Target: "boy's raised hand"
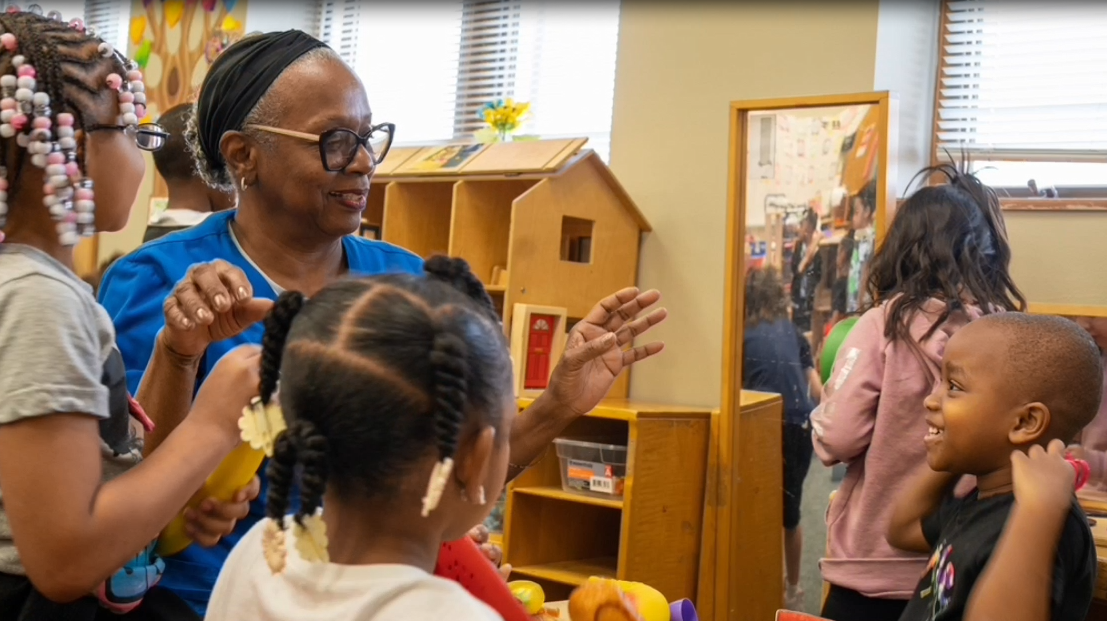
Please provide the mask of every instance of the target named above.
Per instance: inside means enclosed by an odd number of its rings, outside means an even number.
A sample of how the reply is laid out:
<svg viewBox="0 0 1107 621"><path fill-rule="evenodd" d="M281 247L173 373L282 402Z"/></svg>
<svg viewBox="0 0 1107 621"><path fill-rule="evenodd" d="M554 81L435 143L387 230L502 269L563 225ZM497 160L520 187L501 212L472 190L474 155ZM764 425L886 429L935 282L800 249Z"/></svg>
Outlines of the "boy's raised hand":
<svg viewBox="0 0 1107 621"><path fill-rule="evenodd" d="M1013 489L1016 501L1022 508L1049 513L1067 513L1071 505L1075 489L1076 474L1072 465L1065 459L1066 447L1062 441L1055 439L1045 449L1035 444L1025 453L1018 451L1013 452L1011 457Z"/></svg>

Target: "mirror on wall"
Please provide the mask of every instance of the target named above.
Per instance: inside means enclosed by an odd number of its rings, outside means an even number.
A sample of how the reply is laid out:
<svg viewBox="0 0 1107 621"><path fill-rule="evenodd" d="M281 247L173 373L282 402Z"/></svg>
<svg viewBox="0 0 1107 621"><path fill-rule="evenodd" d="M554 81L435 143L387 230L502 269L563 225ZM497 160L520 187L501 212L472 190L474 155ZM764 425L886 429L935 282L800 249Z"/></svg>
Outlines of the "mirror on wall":
<svg viewBox="0 0 1107 621"><path fill-rule="evenodd" d="M881 238L895 194L895 101L888 92L869 93L732 102L723 352L725 374L718 420L717 479L727 486L718 493L732 500L712 513L722 551L713 561L717 610L728 610L735 600L752 616L771 616L786 597L793 610L818 611L822 584L816 564L827 544L824 517L827 499L835 485L828 471L807 477L812 450L807 418L820 397L823 379L819 367L824 342L833 325L866 308L865 282L871 260ZM750 557L760 558L757 572L747 568ZM764 494L767 489L782 489L780 498ZM775 531L784 525L784 547ZM779 563L786 571L763 571Z"/></svg>
<svg viewBox="0 0 1107 621"><path fill-rule="evenodd" d="M869 104L749 111L747 128L745 184L745 269L748 274L762 271L747 283L764 285L747 289L746 315L771 315L783 294L788 318L807 338L814 352L818 350L827 329L839 320L865 307L867 300L864 284L876 240L877 176L880 167L879 106ZM782 291L772 288L777 281Z"/></svg>

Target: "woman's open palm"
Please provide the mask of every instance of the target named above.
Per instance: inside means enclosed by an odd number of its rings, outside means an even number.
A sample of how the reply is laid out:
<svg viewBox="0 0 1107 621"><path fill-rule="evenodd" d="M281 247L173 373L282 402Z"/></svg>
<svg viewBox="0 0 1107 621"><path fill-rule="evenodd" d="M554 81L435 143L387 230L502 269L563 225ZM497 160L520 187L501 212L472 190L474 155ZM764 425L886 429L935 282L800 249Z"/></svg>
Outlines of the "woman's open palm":
<svg viewBox="0 0 1107 621"><path fill-rule="evenodd" d="M667 311L663 308L656 309L642 317L637 316L660 300L661 294L655 290L641 292L634 287L621 290L601 300L570 332L563 357L552 373L548 389L555 400L579 416L585 414L594 408L608 393L621 372L634 363L659 353L663 348L663 343L657 342L626 348L636 338L667 318Z"/></svg>
<svg viewBox="0 0 1107 621"><path fill-rule="evenodd" d="M242 269L221 260L217 260L192 267L164 303L165 329L162 338L167 346L181 357L197 357L202 355L209 345L235 336L264 318L273 305L272 301L253 298L252 287Z"/></svg>

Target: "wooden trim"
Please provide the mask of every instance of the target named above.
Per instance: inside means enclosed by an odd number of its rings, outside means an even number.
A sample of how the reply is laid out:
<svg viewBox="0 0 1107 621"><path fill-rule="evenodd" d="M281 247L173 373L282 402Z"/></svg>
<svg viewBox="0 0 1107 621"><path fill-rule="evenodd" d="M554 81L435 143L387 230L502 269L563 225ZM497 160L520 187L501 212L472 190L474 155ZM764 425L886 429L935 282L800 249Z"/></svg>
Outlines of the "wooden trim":
<svg viewBox="0 0 1107 621"><path fill-rule="evenodd" d="M749 553L757 538L764 538L764 521L754 523L742 516L752 508L742 506L743 499L750 497L749 482L737 481L736 470L750 457L739 442L760 425L747 416L756 406L742 403L743 393L749 401L751 393L741 391L743 354L746 206L748 161L749 115L752 111L844 106L866 104L878 107L880 142L878 148L883 161L879 162L876 228L877 244L882 240L887 217L894 205L894 149L896 138L891 129L891 117L896 103L888 91L856 94L731 102L728 175L726 252L725 259L722 389L717 431L712 440L717 464L707 480L715 482L717 505L705 511L705 525L714 517L715 533L704 531L698 606L708 610L701 618L710 621L735 621L746 618L767 617L778 608L783 590L782 552L779 545L773 547L775 554L759 556L757 563L750 564Z"/></svg>
<svg viewBox="0 0 1107 621"><path fill-rule="evenodd" d="M1098 211L1107 211L1107 199L1040 199L1000 198L1000 204L1002 209L1006 211L1066 211L1075 212Z"/></svg>
<svg viewBox="0 0 1107 621"><path fill-rule="evenodd" d="M942 78L944 66L943 60L944 56L943 49L944 36L948 21L947 5L950 0L940 0L939 7L940 11L938 33L937 57L934 61L937 67L935 78L935 85L932 120L931 151L931 166L937 166L940 162L938 151L939 114ZM935 178L932 174L931 181Z"/></svg>
<svg viewBox="0 0 1107 621"><path fill-rule="evenodd" d="M898 124L891 121L898 118L899 106L898 99L887 92L878 106L878 126L880 130L880 158L876 170L878 184L877 193L878 204L876 210L874 222L878 246L891 223L889 215L894 213L894 208L898 206L897 199L899 190L896 186L898 179L898 169L896 159L898 144Z"/></svg>
<svg viewBox="0 0 1107 621"><path fill-rule="evenodd" d="M1088 317L1107 318L1107 306L1076 305L1064 304L1051 304L1029 303L1029 312L1033 314L1046 315L1055 315L1067 317Z"/></svg>
<svg viewBox="0 0 1107 621"><path fill-rule="evenodd" d="M731 599L744 600L744 593L732 592L732 571L740 568L735 563L736 547L732 541L743 534L733 532L737 511L722 498L730 499L734 483L731 472L736 462L734 438L740 415L741 401L744 307L746 195L748 158L747 147L749 137L748 110L758 102L731 102L730 114L727 237L724 294L724 327L723 334L722 385L717 444L718 472L715 478L719 485L714 547L717 551L712 575L713 597L710 607L714 621L731 621L730 611L741 607L731 604ZM770 108L796 107L797 99L768 102ZM781 573L769 561L769 569L775 576ZM760 559L758 563L765 563L771 559ZM701 574L701 583L706 579Z"/></svg>
<svg viewBox="0 0 1107 621"><path fill-rule="evenodd" d="M744 100L732 101L730 105L731 111L746 111L753 110L758 112L771 110L803 108L844 106L864 104L885 105L891 94L885 90L875 92L800 97L776 98L754 100Z"/></svg>

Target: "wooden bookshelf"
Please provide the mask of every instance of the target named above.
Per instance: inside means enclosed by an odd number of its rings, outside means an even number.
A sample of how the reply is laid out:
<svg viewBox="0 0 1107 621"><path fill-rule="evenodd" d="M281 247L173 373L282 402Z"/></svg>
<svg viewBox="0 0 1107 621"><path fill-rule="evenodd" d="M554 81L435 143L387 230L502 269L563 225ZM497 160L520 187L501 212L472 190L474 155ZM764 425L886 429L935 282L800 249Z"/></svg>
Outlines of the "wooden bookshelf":
<svg viewBox="0 0 1107 621"><path fill-rule="evenodd" d="M549 600L562 598L591 575L643 582L660 590L669 601L696 596L703 519L711 413L708 409L645 404L623 399L609 399L570 427L562 437L590 440L627 446L627 467L623 497L610 496L563 490L561 483L561 466L554 446L532 467L509 485L503 537L505 562L512 564L514 579L530 579L544 586ZM520 399L520 408L526 408L532 400Z"/></svg>

